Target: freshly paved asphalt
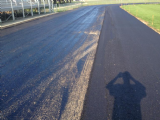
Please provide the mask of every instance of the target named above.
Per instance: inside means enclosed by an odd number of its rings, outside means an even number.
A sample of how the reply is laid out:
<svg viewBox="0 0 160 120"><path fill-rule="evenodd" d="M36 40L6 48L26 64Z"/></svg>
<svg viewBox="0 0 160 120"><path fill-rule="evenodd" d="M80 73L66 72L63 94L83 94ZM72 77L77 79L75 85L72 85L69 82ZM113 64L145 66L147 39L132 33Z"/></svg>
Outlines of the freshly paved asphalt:
<svg viewBox="0 0 160 120"><path fill-rule="evenodd" d="M107 6L103 26L101 32L97 51L90 79L82 116L82 120L160 120L160 35L121 9L116 5L112 6Z"/></svg>
<svg viewBox="0 0 160 120"><path fill-rule="evenodd" d="M32 120L41 119L45 120L66 119L76 119L80 118L86 91L88 86L89 75L92 66L102 24L104 18L105 8L102 6L90 6L88 7L83 7L78 9L57 14L43 18L19 25L5 29L0 31L0 50L1 48L0 57L1 55L0 68L1 77L0 82L0 107L1 113L4 119L12 120L17 119L34 119Z"/></svg>
<svg viewBox="0 0 160 120"><path fill-rule="evenodd" d="M66 119L70 120L79 119L82 111L84 96L85 96L88 80L85 76L89 75L93 60L100 31L101 30L99 42L90 78L88 90L86 96L84 107L81 119L84 120L159 120L160 116L160 46L160 35L121 9L120 9L118 5L112 5L108 6L91 6L78 9L79 10L70 11L30 22L3 30L0 34L1 38L0 42L1 56L0 66L1 68L1 87L0 109L4 118L13 120L14 119Z"/></svg>

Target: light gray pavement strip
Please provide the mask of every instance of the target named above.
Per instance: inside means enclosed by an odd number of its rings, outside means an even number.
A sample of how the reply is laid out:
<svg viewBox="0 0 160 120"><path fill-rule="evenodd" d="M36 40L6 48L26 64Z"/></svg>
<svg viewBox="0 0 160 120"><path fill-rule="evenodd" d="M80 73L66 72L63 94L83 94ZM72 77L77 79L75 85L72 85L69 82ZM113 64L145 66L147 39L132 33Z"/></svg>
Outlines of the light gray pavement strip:
<svg viewBox="0 0 160 120"><path fill-rule="evenodd" d="M123 10L117 5L106 6L106 10L102 29L94 62L90 80L83 111L82 120L159 120L160 116L160 35L144 24Z"/></svg>
<svg viewBox="0 0 160 120"><path fill-rule="evenodd" d="M6 22L1 23L0 25L0 29L4 29L10 27L20 24L31 21L36 19L40 19L40 18L49 16L54 14L56 13L48 13L44 14L31 16L24 18L19 18L13 21L14 20L10 20Z"/></svg>
<svg viewBox="0 0 160 120"><path fill-rule="evenodd" d="M61 119L67 119L69 120L80 119L84 98L88 84L89 76L93 62L95 53L104 15L105 8L102 6L88 6L90 7L85 7L75 10L46 17L2 30L1 29L0 50L1 59L0 64L0 71L1 75L0 84L1 89L0 98L0 109L2 112L3 117L9 120L20 119L46 119L50 120Z"/></svg>

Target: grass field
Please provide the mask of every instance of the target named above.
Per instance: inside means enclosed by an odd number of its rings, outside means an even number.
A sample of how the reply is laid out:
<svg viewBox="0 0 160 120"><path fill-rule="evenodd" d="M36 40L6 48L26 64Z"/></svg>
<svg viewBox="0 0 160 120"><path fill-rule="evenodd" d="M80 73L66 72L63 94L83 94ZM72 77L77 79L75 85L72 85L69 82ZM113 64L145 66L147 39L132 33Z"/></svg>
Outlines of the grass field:
<svg viewBox="0 0 160 120"><path fill-rule="evenodd" d="M146 22L147 25L152 27L159 31L160 33L160 4L144 4L140 5L125 5L121 7L133 15L137 17Z"/></svg>

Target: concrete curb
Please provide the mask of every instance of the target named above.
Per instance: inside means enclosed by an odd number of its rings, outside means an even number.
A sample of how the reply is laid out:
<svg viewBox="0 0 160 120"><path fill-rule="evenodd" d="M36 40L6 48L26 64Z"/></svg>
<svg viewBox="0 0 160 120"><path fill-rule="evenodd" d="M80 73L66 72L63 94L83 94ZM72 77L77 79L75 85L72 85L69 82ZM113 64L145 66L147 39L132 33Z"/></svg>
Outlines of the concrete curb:
<svg viewBox="0 0 160 120"><path fill-rule="evenodd" d="M52 15L58 13L56 12L57 13L52 13L44 15L39 16L25 20L24 18L24 20L15 22L7 25L1 26L0 27L1 30L6 28L14 26L20 24L31 21L37 19L41 18Z"/></svg>

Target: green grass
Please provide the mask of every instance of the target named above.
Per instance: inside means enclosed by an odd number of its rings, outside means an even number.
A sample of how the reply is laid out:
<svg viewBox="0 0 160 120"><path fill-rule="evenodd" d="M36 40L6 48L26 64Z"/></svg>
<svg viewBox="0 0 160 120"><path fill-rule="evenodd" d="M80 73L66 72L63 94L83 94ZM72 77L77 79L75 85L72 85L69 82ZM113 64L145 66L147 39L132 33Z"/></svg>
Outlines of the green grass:
<svg viewBox="0 0 160 120"><path fill-rule="evenodd" d="M121 7L133 15L145 21L146 22L148 23L146 24L156 29L160 32L160 4L144 4L140 5L125 5ZM154 16L154 19L151 17ZM152 23L153 21L153 25Z"/></svg>

